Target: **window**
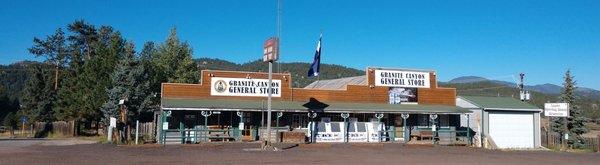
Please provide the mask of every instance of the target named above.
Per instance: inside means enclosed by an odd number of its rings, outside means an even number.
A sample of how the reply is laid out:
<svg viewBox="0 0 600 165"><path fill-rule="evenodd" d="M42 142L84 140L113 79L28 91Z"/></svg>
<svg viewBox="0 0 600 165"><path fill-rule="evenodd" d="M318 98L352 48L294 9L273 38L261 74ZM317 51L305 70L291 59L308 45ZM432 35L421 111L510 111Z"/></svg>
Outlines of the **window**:
<svg viewBox="0 0 600 165"><path fill-rule="evenodd" d="M439 115L439 123L440 121L439 126L441 127L448 128L449 126L449 117L451 116L447 115Z"/></svg>
<svg viewBox="0 0 600 165"><path fill-rule="evenodd" d="M326 127L324 122L318 122L317 127L317 132L326 132Z"/></svg>
<svg viewBox="0 0 600 165"><path fill-rule="evenodd" d="M366 132L366 128L365 123L356 123L357 125L357 132Z"/></svg>
<svg viewBox="0 0 600 165"><path fill-rule="evenodd" d="M425 114L419 114L418 117L418 127L421 128L428 128L430 125L429 119L429 115Z"/></svg>
<svg viewBox="0 0 600 165"><path fill-rule="evenodd" d="M353 122L349 123L347 124L349 124L348 127L348 132L357 132L356 129L355 123Z"/></svg>
<svg viewBox="0 0 600 165"><path fill-rule="evenodd" d="M341 132L340 125L342 123L337 122L335 123L331 123L331 132Z"/></svg>

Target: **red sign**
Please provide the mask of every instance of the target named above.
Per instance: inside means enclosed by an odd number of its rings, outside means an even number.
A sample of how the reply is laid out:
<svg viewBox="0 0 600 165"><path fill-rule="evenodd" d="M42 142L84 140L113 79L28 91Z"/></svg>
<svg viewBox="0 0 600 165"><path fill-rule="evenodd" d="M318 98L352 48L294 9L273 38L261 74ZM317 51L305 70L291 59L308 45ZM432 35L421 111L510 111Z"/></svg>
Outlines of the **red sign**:
<svg viewBox="0 0 600 165"><path fill-rule="evenodd" d="M263 48L263 60L264 62L268 62L277 61L279 56L279 42L278 38L272 37L265 41Z"/></svg>

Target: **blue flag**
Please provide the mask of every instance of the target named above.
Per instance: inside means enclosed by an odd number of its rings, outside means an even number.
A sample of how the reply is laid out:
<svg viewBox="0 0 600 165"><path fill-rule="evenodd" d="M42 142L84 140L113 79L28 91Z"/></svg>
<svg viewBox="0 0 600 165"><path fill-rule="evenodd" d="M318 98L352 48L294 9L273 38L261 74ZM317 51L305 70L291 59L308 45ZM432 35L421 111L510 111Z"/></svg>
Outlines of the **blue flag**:
<svg viewBox="0 0 600 165"><path fill-rule="evenodd" d="M320 71L320 63L321 49L321 45L322 33L318 41L315 54L314 56L313 63L312 63L310 68L308 72L308 77L314 77L319 75Z"/></svg>

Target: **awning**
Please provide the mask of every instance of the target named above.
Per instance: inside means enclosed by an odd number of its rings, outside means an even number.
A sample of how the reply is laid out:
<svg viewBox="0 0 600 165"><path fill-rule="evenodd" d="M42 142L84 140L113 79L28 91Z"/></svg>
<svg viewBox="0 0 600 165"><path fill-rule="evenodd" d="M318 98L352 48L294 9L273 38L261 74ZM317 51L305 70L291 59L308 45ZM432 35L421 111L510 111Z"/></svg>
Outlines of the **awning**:
<svg viewBox="0 0 600 165"><path fill-rule="evenodd" d="M290 101L286 101L272 100L272 111L295 112L307 112L311 111L315 112L336 113L346 112L351 113L419 113L426 114L430 113L445 114L451 114L470 113L469 110L455 106L433 105L392 104L364 103L352 103L330 102L320 102L317 100L312 99L308 102ZM165 110L199 110L222 111L262 111L266 109L267 105L267 100L252 100L230 99L182 99L162 98L162 108Z"/></svg>

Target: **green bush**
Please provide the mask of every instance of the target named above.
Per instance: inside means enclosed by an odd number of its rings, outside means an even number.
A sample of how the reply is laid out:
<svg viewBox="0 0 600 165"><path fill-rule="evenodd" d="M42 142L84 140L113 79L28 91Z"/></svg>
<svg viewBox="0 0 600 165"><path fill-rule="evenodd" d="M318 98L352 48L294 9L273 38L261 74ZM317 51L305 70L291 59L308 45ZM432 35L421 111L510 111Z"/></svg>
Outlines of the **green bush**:
<svg viewBox="0 0 600 165"><path fill-rule="evenodd" d="M16 128L18 124L18 120L16 115L12 112L11 112L7 114L4 119L4 126L9 127L11 128L9 129L14 129Z"/></svg>

